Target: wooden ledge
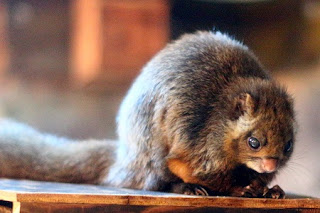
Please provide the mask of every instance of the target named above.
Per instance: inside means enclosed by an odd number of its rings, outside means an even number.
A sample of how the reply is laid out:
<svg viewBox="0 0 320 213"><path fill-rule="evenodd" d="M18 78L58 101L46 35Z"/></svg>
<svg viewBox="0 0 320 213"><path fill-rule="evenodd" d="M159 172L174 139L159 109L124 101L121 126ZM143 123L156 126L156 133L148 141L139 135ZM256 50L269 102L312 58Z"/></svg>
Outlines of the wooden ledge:
<svg viewBox="0 0 320 213"><path fill-rule="evenodd" d="M0 179L0 199L6 203L13 203L13 206L18 206L15 211L20 212L24 207L28 208L32 207L30 211L21 211L24 212L33 212L37 206L43 208L48 205L48 212L59 207L68 208L78 208L82 209L80 212L91 212L83 209L89 210L92 208L103 207L107 210L111 208L114 213L121 206L130 210L131 207L139 212L152 208L162 209L161 212L166 212L165 209L185 209L191 207L192 210L204 208L208 210L219 208L223 213L222 209L229 209L284 210L290 211L296 209L314 212L320 210L320 198L308 198L304 197L298 198L292 198L278 200L270 199L223 197L205 197L181 195L176 194L125 189L113 188L101 186L73 184L42 182L23 180Z"/></svg>

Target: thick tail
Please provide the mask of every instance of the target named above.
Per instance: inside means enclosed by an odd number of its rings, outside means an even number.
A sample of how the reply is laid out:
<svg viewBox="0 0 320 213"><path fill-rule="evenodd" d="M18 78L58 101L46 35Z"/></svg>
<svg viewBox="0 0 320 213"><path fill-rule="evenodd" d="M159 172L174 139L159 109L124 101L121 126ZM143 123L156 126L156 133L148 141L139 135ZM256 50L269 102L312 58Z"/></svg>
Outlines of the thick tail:
<svg viewBox="0 0 320 213"><path fill-rule="evenodd" d="M69 139L56 137L56 136L41 133L34 129L26 125L9 120L2 119L0 122L0 177L20 179L28 179L46 181L81 183L100 184L107 175L109 167L113 164L114 158L114 141L97 141L93 140L81 141L74 141Z"/></svg>

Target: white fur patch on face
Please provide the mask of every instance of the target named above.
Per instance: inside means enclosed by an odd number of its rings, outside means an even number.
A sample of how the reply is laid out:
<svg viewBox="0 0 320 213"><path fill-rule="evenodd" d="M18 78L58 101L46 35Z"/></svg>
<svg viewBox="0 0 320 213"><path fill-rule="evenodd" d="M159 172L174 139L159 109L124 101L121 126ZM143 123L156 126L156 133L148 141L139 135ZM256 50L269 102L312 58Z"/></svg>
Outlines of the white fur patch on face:
<svg viewBox="0 0 320 213"><path fill-rule="evenodd" d="M256 159L258 160L248 161L246 164L247 167L252 169L259 173L263 173L266 172L262 169L261 164L261 159Z"/></svg>
<svg viewBox="0 0 320 213"><path fill-rule="evenodd" d="M232 128L233 137L236 138L240 137L240 136L249 131L253 129L255 125L259 118L257 117L253 117L248 114L243 114L245 115L240 116L238 120L234 121L228 126Z"/></svg>
<svg viewBox="0 0 320 213"><path fill-rule="evenodd" d="M278 168L278 161L275 159L265 158L261 158L263 159L258 158L258 159L251 160L247 162L246 161L246 166L254 170L259 173L270 173L275 172Z"/></svg>

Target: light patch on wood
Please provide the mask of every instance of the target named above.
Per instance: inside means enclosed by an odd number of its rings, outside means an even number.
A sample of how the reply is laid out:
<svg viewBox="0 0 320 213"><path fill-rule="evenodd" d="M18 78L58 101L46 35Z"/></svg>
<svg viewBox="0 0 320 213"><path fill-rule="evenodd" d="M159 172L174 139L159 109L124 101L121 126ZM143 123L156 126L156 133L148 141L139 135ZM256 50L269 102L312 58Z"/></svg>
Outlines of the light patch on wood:
<svg viewBox="0 0 320 213"><path fill-rule="evenodd" d="M20 213L21 211L20 212L21 208L21 203L19 202L13 202L13 204L12 213Z"/></svg>

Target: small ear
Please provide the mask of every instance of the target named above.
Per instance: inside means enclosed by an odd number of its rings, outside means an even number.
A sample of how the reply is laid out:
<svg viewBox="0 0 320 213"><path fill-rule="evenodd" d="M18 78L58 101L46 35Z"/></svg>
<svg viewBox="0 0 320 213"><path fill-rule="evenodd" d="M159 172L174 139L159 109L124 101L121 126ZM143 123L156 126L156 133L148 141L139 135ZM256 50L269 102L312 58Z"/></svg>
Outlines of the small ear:
<svg viewBox="0 0 320 213"><path fill-rule="evenodd" d="M234 99L233 109L232 107L233 112L231 113L233 119L237 119L241 116L245 114L252 115L254 111L255 105L255 104L254 100L250 94L246 93L242 93Z"/></svg>

